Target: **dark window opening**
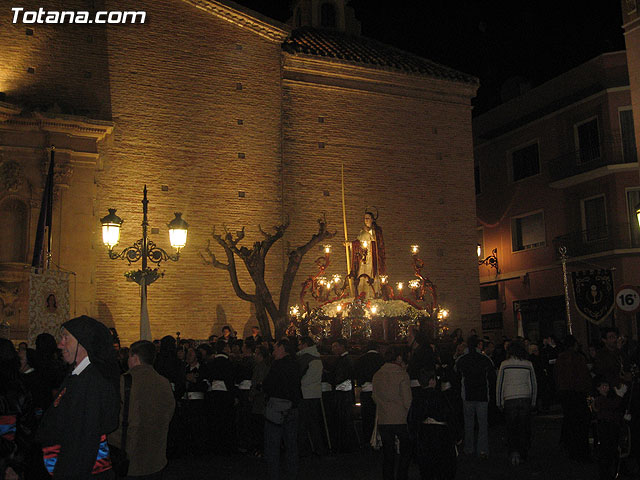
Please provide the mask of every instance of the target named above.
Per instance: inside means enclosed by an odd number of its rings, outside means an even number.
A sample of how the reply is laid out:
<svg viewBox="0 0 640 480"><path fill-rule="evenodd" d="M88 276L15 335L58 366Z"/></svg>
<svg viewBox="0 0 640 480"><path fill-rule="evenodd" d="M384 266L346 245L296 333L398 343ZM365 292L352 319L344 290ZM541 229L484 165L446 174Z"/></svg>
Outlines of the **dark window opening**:
<svg viewBox="0 0 640 480"><path fill-rule="evenodd" d="M498 285L489 285L487 286L480 286L480 293L481 301L497 300L499 297Z"/></svg>
<svg viewBox="0 0 640 480"><path fill-rule="evenodd" d="M535 143L515 151L512 154L513 180L517 181L540 173L538 143Z"/></svg>
<svg viewBox="0 0 640 480"><path fill-rule="evenodd" d="M598 130L598 124L597 119L594 119L578 126L577 131L578 146L579 162L584 163L599 159L600 157L600 146Z"/></svg>

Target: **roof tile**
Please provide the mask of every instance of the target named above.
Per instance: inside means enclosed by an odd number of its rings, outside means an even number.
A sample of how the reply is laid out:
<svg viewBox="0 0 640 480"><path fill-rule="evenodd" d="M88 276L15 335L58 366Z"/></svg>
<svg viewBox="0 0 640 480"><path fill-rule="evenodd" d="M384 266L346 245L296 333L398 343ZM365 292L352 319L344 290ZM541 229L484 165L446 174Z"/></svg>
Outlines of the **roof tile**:
<svg viewBox="0 0 640 480"><path fill-rule="evenodd" d="M309 27L302 27L293 31L291 35L283 44L283 49L287 52L293 54L299 53L309 55L327 57L360 64L391 69L413 74L421 75L477 85L479 82L477 78L396 48L368 38L331 30L320 30Z"/></svg>

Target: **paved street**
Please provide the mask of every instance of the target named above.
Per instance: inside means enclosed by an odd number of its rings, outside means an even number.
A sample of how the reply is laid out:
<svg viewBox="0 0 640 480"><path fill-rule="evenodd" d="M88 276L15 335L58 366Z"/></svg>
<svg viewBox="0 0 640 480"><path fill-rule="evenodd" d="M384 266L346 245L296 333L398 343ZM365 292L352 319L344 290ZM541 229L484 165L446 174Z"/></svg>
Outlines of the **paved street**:
<svg viewBox="0 0 640 480"><path fill-rule="evenodd" d="M557 446L562 416L555 414L535 417L533 429L534 434L532 449L528 463L515 467L509 466L504 444L504 427L500 425L490 428L491 456L486 460L461 455L459 458L457 479L489 479L493 480L512 479L552 480L559 479L597 480L597 466L593 464L581 464L567 459L562 449ZM239 455L225 458L219 457L177 459L170 462L167 473L169 479L200 479L233 480L266 478L264 461L252 457ZM360 480L381 478L381 454L376 452L336 456L327 458L309 457L301 460L299 480ZM410 479L419 479L419 473L416 465L411 466Z"/></svg>

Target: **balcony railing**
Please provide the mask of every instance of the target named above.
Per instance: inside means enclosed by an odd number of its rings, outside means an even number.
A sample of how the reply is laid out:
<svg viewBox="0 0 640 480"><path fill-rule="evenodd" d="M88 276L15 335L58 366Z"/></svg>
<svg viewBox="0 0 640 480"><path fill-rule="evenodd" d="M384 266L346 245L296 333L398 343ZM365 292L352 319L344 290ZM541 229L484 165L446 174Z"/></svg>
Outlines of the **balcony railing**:
<svg viewBox="0 0 640 480"><path fill-rule="evenodd" d="M554 238L553 242L554 248L557 258L560 258L558 250L561 246L567 247L567 254L571 257L575 257L599 253L612 250L619 249L640 248L640 232L632 236L629 223L616 224L607 225L593 229L573 232ZM638 225L632 225L637 231Z"/></svg>
<svg viewBox="0 0 640 480"><path fill-rule="evenodd" d="M600 142L599 146L591 147L587 149L569 151L558 156L550 160L548 164L550 177L551 181L556 181L593 170L604 166L617 164L632 163L636 161L633 154L624 155L621 140L605 139Z"/></svg>

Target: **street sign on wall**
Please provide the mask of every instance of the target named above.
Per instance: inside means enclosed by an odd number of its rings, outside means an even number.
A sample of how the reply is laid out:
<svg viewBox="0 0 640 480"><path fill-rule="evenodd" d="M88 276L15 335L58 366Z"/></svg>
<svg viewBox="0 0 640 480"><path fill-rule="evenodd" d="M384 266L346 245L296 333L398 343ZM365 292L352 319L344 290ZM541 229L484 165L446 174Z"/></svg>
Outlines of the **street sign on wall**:
<svg viewBox="0 0 640 480"><path fill-rule="evenodd" d="M640 288L629 285L622 285L616 293L616 306L624 312L631 313L638 311L640 307Z"/></svg>

